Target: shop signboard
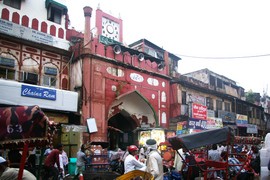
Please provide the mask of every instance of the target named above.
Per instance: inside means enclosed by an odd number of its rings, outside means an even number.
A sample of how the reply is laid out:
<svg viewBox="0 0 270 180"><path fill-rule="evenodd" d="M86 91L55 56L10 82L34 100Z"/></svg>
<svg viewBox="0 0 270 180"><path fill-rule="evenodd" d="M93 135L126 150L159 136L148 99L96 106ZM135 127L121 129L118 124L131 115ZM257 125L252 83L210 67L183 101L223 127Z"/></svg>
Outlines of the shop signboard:
<svg viewBox="0 0 270 180"><path fill-rule="evenodd" d="M197 119L193 118L189 118L188 125L188 129L199 130L205 130L206 128L207 120Z"/></svg>
<svg viewBox="0 0 270 180"><path fill-rule="evenodd" d="M231 112L219 110L218 113L218 117L222 119L223 125L225 124L229 124L234 125L236 124L236 114Z"/></svg>
<svg viewBox="0 0 270 180"><path fill-rule="evenodd" d="M247 133L253 134L257 134L258 132L258 130L257 125L249 124L247 126Z"/></svg>
<svg viewBox="0 0 270 180"><path fill-rule="evenodd" d="M246 126L248 123L248 116L240 114L236 114L236 120L237 126L242 126L246 127Z"/></svg>
<svg viewBox="0 0 270 180"><path fill-rule="evenodd" d="M223 126L222 120L221 118L209 117L208 116L206 127L206 129L215 129L222 128Z"/></svg>
<svg viewBox="0 0 270 180"><path fill-rule="evenodd" d="M160 145L160 143L165 141L165 133L163 129L153 129L151 132L151 138L156 140L158 145L159 143Z"/></svg>
<svg viewBox="0 0 270 180"><path fill-rule="evenodd" d="M183 122L178 122L177 124L176 135L185 134L187 133L187 121L181 121Z"/></svg>
<svg viewBox="0 0 270 180"><path fill-rule="evenodd" d="M140 131L139 134L139 145L145 145L147 140L150 139L155 139L157 141L157 145L158 144L165 141L165 134L164 129L157 129L153 128L155 129L151 129Z"/></svg>
<svg viewBox="0 0 270 180"><path fill-rule="evenodd" d="M205 106L201 104L193 103L192 106L192 118L200 119L205 120L207 119L207 106Z"/></svg>
<svg viewBox="0 0 270 180"><path fill-rule="evenodd" d="M147 140L151 138L151 131L141 131L139 134L139 144L141 145L145 145Z"/></svg>

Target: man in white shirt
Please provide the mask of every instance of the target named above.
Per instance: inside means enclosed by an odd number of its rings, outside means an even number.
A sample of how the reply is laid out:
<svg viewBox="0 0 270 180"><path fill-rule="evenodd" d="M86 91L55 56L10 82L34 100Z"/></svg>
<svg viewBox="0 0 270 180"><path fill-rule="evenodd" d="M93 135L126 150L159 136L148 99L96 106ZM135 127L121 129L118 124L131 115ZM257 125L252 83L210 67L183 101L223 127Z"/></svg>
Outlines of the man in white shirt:
<svg viewBox="0 0 270 180"><path fill-rule="evenodd" d="M132 145L128 147L129 156L128 154L124 161L124 167L125 171L124 174L128 173L129 172L135 170L145 170L146 167L145 164L144 164L136 159L134 156L138 153L138 149L137 146L133 145Z"/></svg>
<svg viewBox="0 0 270 180"><path fill-rule="evenodd" d="M147 168L146 167L146 172L150 173L154 176L155 180L163 180L163 173L164 173L163 169L163 165L162 158L159 152L158 151L157 147L157 143L155 139L148 139L146 142L147 147L149 151L146 164Z"/></svg>

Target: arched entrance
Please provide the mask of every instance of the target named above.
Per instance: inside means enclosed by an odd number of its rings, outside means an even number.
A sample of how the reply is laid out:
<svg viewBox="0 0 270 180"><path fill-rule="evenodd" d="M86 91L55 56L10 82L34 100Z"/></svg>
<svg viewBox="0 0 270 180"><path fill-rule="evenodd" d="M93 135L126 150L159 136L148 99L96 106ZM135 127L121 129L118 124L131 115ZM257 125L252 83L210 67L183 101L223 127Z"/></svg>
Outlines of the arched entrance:
<svg viewBox="0 0 270 180"><path fill-rule="evenodd" d="M115 101L112 104L109 110L108 127L108 138L110 145L110 149L114 149L118 147L124 149L128 145L137 143L137 138L135 133L134 135L134 130L138 127L144 126L147 127L156 127L158 124L158 120L155 112L152 106L147 99L142 96L138 91L132 91L117 97Z"/></svg>

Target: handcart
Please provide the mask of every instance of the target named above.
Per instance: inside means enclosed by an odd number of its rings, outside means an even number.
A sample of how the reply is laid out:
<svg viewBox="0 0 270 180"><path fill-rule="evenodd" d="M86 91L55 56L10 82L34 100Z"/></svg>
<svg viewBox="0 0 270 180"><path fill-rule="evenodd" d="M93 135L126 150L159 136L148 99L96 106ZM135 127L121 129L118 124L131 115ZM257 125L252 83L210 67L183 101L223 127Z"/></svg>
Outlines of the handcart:
<svg viewBox="0 0 270 180"><path fill-rule="evenodd" d="M246 158L246 161L239 164L240 170L238 173L233 175L229 173L229 166L236 166L228 162L229 156L223 161L213 161L208 159L208 147L213 144L224 144L227 146L226 150L228 155L230 155L232 149L234 144L234 135L232 129L229 127L223 127L225 128L211 130L207 130L200 132L192 134L188 134L173 136L175 137L168 138L169 143L171 144L173 149L176 150L179 155L183 161L185 166L188 168L187 175L186 179L194 179L194 174L199 174L205 179L213 179L208 175L216 171L220 171L224 172L223 179L227 180L228 179L236 179L237 177L247 164L249 158ZM185 158L177 151L182 148L189 153L189 158ZM197 156L198 148L200 153L204 154L204 156Z"/></svg>
<svg viewBox="0 0 270 180"><path fill-rule="evenodd" d="M84 180L110 180L114 179L119 176L121 176L119 174L111 170L108 153L107 149L109 145L109 143L104 141L92 141L86 145L86 149L90 150L90 154L89 161L86 165L86 169L83 174L84 178Z"/></svg>

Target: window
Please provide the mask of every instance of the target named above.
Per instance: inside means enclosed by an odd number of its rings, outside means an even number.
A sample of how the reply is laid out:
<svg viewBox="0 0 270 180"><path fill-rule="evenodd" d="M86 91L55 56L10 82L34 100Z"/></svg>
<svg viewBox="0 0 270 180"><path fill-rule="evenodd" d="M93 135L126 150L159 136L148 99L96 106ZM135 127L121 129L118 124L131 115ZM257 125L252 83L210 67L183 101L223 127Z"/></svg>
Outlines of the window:
<svg viewBox="0 0 270 180"><path fill-rule="evenodd" d="M13 80L15 80L15 70L6 68L0 67L0 78L8 79Z"/></svg>
<svg viewBox="0 0 270 180"><path fill-rule="evenodd" d="M181 93L182 97L182 104L187 104L186 97L186 91L182 91L182 95Z"/></svg>
<svg viewBox="0 0 270 180"><path fill-rule="evenodd" d="M225 107L225 111L230 112L231 112L231 104L228 102L226 102L224 103Z"/></svg>
<svg viewBox="0 0 270 180"><path fill-rule="evenodd" d="M213 101L213 99L209 97L206 97L206 106L209 108L207 109L214 110Z"/></svg>
<svg viewBox="0 0 270 180"><path fill-rule="evenodd" d="M216 85L215 77L210 75L210 85L215 87Z"/></svg>
<svg viewBox="0 0 270 180"><path fill-rule="evenodd" d="M216 100L216 110L222 110L222 101L220 100Z"/></svg>
<svg viewBox="0 0 270 180"><path fill-rule="evenodd" d="M21 0L4 0L3 3L8 6L18 9L22 8L21 7Z"/></svg>
<svg viewBox="0 0 270 180"><path fill-rule="evenodd" d="M218 78L217 79L217 86L218 88L222 88L222 80Z"/></svg>
<svg viewBox="0 0 270 180"><path fill-rule="evenodd" d="M257 108L256 111L256 119L260 119L261 117L261 110Z"/></svg>
<svg viewBox="0 0 270 180"><path fill-rule="evenodd" d="M48 11L48 20L49 20L58 24L61 24L61 20L62 12L60 9L54 7L50 7Z"/></svg>
<svg viewBox="0 0 270 180"><path fill-rule="evenodd" d="M23 82L36 85L38 84L39 77L38 74L29 72L24 72L23 75Z"/></svg>
<svg viewBox="0 0 270 180"><path fill-rule="evenodd" d="M56 80L57 80L55 76L51 76L45 75L43 77L43 84L44 86L55 87L56 85Z"/></svg>
<svg viewBox="0 0 270 180"><path fill-rule="evenodd" d="M46 0L45 3L45 5L47 9L47 19L51 21L56 23L61 24L61 21L62 15L66 15L67 13L67 7L64 5L56 1L52 0Z"/></svg>

